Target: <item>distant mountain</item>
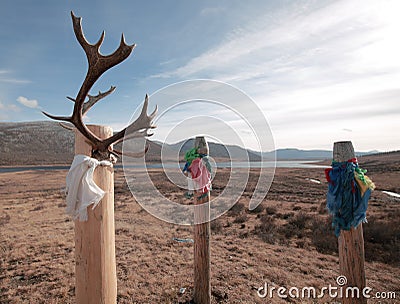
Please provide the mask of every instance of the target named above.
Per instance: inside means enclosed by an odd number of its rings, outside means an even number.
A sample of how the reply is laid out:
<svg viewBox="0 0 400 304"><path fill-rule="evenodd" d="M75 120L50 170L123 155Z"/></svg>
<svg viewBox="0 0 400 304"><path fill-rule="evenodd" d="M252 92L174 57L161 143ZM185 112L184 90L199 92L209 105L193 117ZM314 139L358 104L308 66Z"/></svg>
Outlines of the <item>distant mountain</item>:
<svg viewBox="0 0 400 304"><path fill-rule="evenodd" d="M74 133L61 127L58 123L50 121L41 121L39 122L9 123L0 123L0 136L1 140L0 151L0 166L31 165L64 164L72 162L74 151Z"/></svg>
<svg viewBox="0 0 400 304"><path fill-rule="evenodd" d="M294 148L287 148L285 149L279 149L275 151L277 159L284 160L295 160L293 159L300 160L320 160L325 159L332 158L332 151L326 150L302 150ZM271 152L266 152L268 153L263 153L263 156L267 157L271 155Z"/></svg>
<svg viewBox="0 0 400 304"><path fill-rule="evenodd" d="M277 160L317 160L332 159L332 150L302 150L294 148L287 148L285 149L278 149L273 152L264 152L263 155L265 157L271 157L275 151ZM363 152L356 152L356 156L370 155L371 154L379 153L379 151L373 150L375 151Z"/></svg>
<svg viewBox="0 0 400 304"><path fill-rule="evenodd" d="M1 141L0 150L0 166L32 165L68 164L72 162L74 151L74 133L61 127L57 122L51 121L40 121L38 122L8 123L0 123L0 137ZM148 140L149 149L146 155L146 161L155 162L159 162L161 158L161 150L163 150L163 158L169 160L173 160L178 158L182 160L185 152L194 146L194 139L189 140L171 144L162 143ZM211 156L218 161L239 160L244 160L248 158L251 161L259 161L261 158L261 153L255 151L247 150L241 147L233 145L226 145L210 142L209 147ZM332 155L332 151L326 150L303 150L292 148L286 149L279 149L275 151L262 153L264 159L273 159L275 152L278 160L316 160L331 159ZM365 153L356 153L358 156L372 154L377 151L372 151Z"/></svg>
<svg viewBox="0 0 400 304"><path fill-rule="evenodd" d="M213 158L239 160L244 160L248 159L251 161L260 161L261 157L259 153L247 150L239 146L233 145L224 145L216 143L209 142L209 153ZM194 147L194 139L188 139L190 140L183 141L173 144L165 144L169 149L171 151L179 152L180 157L183 158L186 151Z"/></svg>

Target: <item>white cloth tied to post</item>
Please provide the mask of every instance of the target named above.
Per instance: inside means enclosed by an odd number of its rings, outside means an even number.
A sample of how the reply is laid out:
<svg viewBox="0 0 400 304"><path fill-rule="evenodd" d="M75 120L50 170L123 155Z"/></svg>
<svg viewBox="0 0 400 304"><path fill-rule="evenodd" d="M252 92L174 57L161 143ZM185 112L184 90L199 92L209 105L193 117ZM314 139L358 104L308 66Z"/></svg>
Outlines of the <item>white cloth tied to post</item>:
<svg viewBox="0 0 400 304"><path fill-rule="evenodd" d="M74 158L66 178L67 205L66 212L73 217L74 220L86 221L88 218L87 207L93 204L93 210L104 196L106 194L101 188L96 185L93 179L93 174L96 167L100 165L103 166L108 166L112 167L112 163L109 161L98 161L98 160L85 155L76 155Z"/></svg>

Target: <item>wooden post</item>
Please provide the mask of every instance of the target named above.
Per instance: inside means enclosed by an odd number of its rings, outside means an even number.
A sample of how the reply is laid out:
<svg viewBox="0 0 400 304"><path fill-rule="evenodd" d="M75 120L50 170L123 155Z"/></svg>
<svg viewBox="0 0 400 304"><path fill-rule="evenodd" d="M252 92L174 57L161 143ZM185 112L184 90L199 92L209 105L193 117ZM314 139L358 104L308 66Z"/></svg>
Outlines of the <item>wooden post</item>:
<svg viewBox="0 0 400 304"><path fill-rule="evenodd" d="M113 168L105 166L99 166L95 169L94 176L94 181L101 189L105 191L105 195L93 211L91 206L87 207L88 215L88 220L84 222L75 221L75 235L76 285L75 289L76 297L76 303L81 304L86 303L101 304L115 304L117 299L117 286L116 269L115 246L114 205L114 177ZM76 129L75 134L75 154L82 154L91 156L92 147L82 135ZM87 127L101 139L109 137L113 134L112 127L92 125Z"/></svg>
<svg viewBox="0 0 400 304"><path fill-rule="evenodd" d="M196 223L203 222L200 224L195 224L194 229L194 304L207 304L211 303L210 265L210 204L209 206L210 199L210 195L209 191L206 196L200 199L198 198L199 194L195 192L195 205L194 218ZM195 147L198 147L198 153L209 154L209 150L208 145L204 137L196 137L195 142Z"/></svg>
<svg viewBox="0 0 400 304"><path fill-rule="evenodd" d="M358 287L360 294L360 298L346 298L344 293L343 295L342 304L359 303L367 303L367 299L362 296L362 292L366 285L366 281L364 265L365 258L362 222L356 228L352 227L350 231L341 230L338 242L339 246L339 260L340 274L347 278L347 286ZM343 162L355 157L354 149L351 141L346 141L342 142L334 142L333 157L334 161Z"/></svg>

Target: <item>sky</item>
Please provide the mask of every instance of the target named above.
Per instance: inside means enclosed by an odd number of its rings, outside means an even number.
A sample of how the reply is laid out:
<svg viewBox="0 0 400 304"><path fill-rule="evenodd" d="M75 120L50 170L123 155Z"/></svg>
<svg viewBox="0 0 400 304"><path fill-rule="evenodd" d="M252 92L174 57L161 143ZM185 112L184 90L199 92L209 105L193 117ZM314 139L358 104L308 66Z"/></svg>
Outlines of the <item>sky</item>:
<svg viewBox="0 0 400 304"><path fill-rule="evenodd" d="M276 148L331 149L334 141L351 140L358 151L380 150L378 151L400 150L400 35L399 1L346 0L342 1L315 0L281 1L241 1L231 0L211 1L157 0L139 1L126 0L106 1L40 1L14 0L2 1L0 25L0 122L16 122L48 120L41 111L63 116L71 114L73 105L65 96L74 97L79 90L87 69L85 54L77 42L72 29L70 11L81 17L83 30L89 42L95 43L105 29L105 39L101 49L102 54L109 54L117 48L122 32L128 44L136 43L136 48L128 59L105 73L94 85L91 94L107 90L112 84L118 88L88 112L85 122L109 125L118 130L127 125L146 94L152 95L173 84L196 79L214 80L236 88L247 95L257 106L268 123ZM163 101L158 99L161 117L154 132L154 140L164 140L168 137L178 140L187 133L167 137L168 132L179 116L184 120L199 112L204 116L218 116L233 128L241 129L237 115L218 115L223 109L201 105L183 107L177 112L164 113ZM243 144L228 136L215 141L240 144L255 150L261 149L255 140L245 139ZM150 112L155 105L150 97ZM212 121L207 128L212 132Z"/></svg>

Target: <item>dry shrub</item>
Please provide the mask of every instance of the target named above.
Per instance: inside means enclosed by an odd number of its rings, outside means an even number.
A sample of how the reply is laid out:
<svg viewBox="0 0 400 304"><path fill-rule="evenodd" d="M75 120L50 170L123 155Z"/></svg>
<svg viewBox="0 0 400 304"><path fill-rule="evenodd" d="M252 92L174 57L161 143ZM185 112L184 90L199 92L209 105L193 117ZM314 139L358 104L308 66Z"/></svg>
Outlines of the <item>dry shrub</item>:
<svg viewBox="0 0 400 304"><path fill-rule="evenodd" d="M5 224L9 223L10 219L11 219L10 215L8 213L4 212L4 213L0 218L0 226L4 226Z"/></svg>
<svg viewBox="0 0 400 304"><path fill-rule="evenodd" d="M250 235L249 231L243 231L239 233L239 238L244 239L249 237Z"/></svg>
<svg viewBox="0 0 400 304"><path fill-rule="evenodd" d="M308 223L311 221L312 217L312 216L302 211L298 213L293 217L289 218L288 223L298 229L304 229L306 228Z"/></svg>
<svg viewBox="0 0 400 304"><path fill-rule="evenodd" d="M259 205L255 208L251 210L248 211L253 214L258 214L263 212L264 208L265 207L261 204Z"/></svg>
<svg viewBox="0 0 400 304"><path fill-rule="evenodd" d="M275 206L268 206L265 208L266 214L271 215L276 214L277 210L277 207Z"/></svg>
<svg viewBox="0 0 400 304"><path fill-rule="evenodd" d="M297 248L307 248L307 243L303 240L299 240L295 242L297 243L296 244Z"/></svg>
<svg viewBox="0 0 400 304"><path fill-rule="evenodd" d="M245 205L242 203L239 202L237 203L231 207L232 208L228 211L228 215L231 216L237 216L242 213L245 209Z"/></svg>
<svg viewBox="0 0 400 304"><path fill-rule="evenodd" d="M32 210L33 211L38 211L44 209L44 206L41 204L39 204L35 206Z"/></svg>
<svg viewBox="0 0 400 304"><path fill-rule="evenodd" d="M236 223L242 223L246 222L248 217L246 213L242 213L244 214L239 214L234 220L233 222Z"/></svg>
<svg viewBox="0 0 400 304"><path fill-rule="evenodd" d="M226 302L228 299L228 294L222 289L224 288L218 288L218 286L213 288L212 287L211 293L212 297L216 303L228 303Z"/></svg>
<svg viewBox="0 0 400 304"><path fill-rule="evenodd" d="M368 223L363 224L364 237L365 257L367 261L377 261L393 265L400 265L400 220L398 217L387 220L379 220L374 217L368 218ZM332 226L332 218L330 217L325 218L319 217L315 217L312 221L313 227L312 242L318 252L326 254L338 254L338 239L334 234L334 229Z"/></svg>
<svg viewBox="0 0 400 304"><path fill-rule="evenodd" d="M303 233L302 231L297 229L294 225L288 223L280 227L279 228L278 230L281 235L283 235L286 239L290 239L292 237L296 236L301 238L302 236L303 238Z"/></svg>
<svg viewBox="0 0 400 304"><path fill-rule="evenodd" d="M130 231L129 229L122 227L117 228L115 230L115 234L118 235L123 235L121 234L129 235Z"/></svg>
<svg viewBox="0 0 400 304"><path fill-rule="evenodd" d="M312 212L316 212L318 209L318 207L316 206L312 206L308 209Z"/></svg>
<svg viewBox="0 0 400 304"><path fill-rule="evenodd" d="M287 220L295 215L294 214L293 212L288 212L290 213L276 213L275 217L276 216L278 218L282 219Z"/></svg>
<svg viewBox="0 0 400 304"><path fill-rule="evenodd" d="M264 242L268 243L273 244L277 241L278 233L278 228L274 218L266 214L260 217L261 224L254 227L254 233L261 238Z"/></svg>
<svg viewBox="0 0 400 304"><path fill-rule="evenodd" d="M296 236L300 238L304 237L306 233L306 229L311 221L312 217L304 212L301 212L288 219L288 223L279 228L279 232L285 236L285 238L290 238L294 236Z"/></svg>
<svg viewBox="0 0 400 304"><path fill-rule="evenodd" d="M334 229L332 226L332 217L320 217L316 216L311 220L313 231L311 239L312 243L315 247L318 252L326 254L336 254L338 251L338 242L337 238L334 233Z"/></svg>
<svg viewBox="0 0 400 304"><path fill-rule="evenodd" d="M395 265L400 265L400 218L393 218L386 221L378 220L372 216L365 225L363 225L365 245L365 256L367 261L378 261Z"/></svg>
<svg viewBox="0 0 400 304"><path fill-rule="evenodd" d="M220 219L216 219L210 222L210 227L213 234L217 234L221 233L223 229L223 225L221 220Z"/></svg>

